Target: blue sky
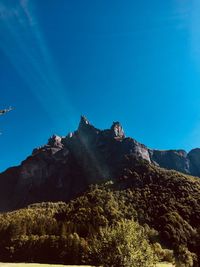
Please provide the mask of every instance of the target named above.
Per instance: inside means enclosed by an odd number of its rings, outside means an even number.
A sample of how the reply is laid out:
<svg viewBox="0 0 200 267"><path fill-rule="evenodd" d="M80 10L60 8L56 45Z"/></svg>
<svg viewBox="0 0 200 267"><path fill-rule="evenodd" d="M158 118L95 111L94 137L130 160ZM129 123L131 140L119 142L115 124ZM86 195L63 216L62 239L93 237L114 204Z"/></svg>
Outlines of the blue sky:
<svg viewBox="0 0 200 267"><path fill-rule="evenodd" d="M195 147L200 147L200 18L200 1L194 0L144 1L128 0L124 1L114 0L56 0L0 0L0 107L14 106L15 110L4 116L0 116L0 128L3 133L0 137L0 148L1 154L0 171L19 163L29 155L34 147L44 144L53 133L64 135L76 129L78 124L80 115L84 114L97 128L108 128L116 119L121 122L127 135L132 137L152 148L162 149L181 148L188 150Z"/></svg>

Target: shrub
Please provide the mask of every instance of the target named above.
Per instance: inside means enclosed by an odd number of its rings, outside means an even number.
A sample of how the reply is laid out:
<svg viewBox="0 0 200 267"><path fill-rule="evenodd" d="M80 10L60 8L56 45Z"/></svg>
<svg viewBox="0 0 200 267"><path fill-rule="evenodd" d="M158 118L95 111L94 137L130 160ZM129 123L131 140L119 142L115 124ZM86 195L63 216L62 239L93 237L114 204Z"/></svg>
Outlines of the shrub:
<svg viewBox="0 0 200 267"><path fill-rule="evenodd" d="M155 257L152 249L146 238L145 232L143 228L137 223L133 221L128 220L124 220L116 225L102 228L98 236L95 236L92 240L90 244L90 258L91 264L98 265L118 267L141 267L139 266L148 267L153 266L155 261Z"/></svg>

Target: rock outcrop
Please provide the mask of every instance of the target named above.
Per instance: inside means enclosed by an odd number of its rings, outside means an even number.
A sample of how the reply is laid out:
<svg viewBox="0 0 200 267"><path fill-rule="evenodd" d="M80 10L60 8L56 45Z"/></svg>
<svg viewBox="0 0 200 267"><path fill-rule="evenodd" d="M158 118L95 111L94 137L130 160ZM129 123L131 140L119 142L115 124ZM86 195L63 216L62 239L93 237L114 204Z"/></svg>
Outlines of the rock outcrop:
<svg viewBox="0 0 200 267"><path fill-rule="evenodd" d="M189 159L190 163L190 172L191 174L196 176L200 176L200 148L197 148L192 150L188 153L187 158Z"/></svg>
<svg viewBox="0 0 200 267"><path fill-rule="evenodd" d="M172 169L177 170L184 173L190 174L190 161L187 155L186 151L182 150L164 150L166 151L158 150L149 150L152 163L154 163L164 168L168 169Z"/></svg>
<svg viewBox="0 0 200 267"><path fill-rule="evenodd" d="M200 176L200 149L194 149L187 154L184 150L172 150L164 151L148 149L146 146L129 137L126 137L123 128L119 122L113 122L111 129L101 130L96 128L90 123L86 117L82 116L77 130L64 137L60 137L56 135L52 136L44 146L34 149L31 156L24 160L20 166L9 169L0 175L0 211L4 211L11 210L25 206L31 203L46 201L67 201L83 191L88 185L111 179L117 179L121 173L124 159L128 155L133 155L138 158L144 159L150 163L169 169L173 169L185 173Z"/></svg>

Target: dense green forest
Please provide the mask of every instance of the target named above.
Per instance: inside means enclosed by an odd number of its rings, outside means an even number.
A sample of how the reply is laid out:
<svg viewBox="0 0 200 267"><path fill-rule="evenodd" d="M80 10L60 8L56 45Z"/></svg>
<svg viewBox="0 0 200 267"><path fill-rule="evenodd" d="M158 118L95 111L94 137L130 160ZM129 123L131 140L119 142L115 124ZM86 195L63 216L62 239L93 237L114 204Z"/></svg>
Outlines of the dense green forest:
<svg viewBox="0 0 200 267"><path fill-rule="evenodd" d="M139 160L130 156L125 159L123 171L117 180L107 181L101 184L91 185L85 193L67 203L42 203L30 205L26 208L0 215L0 261L18 261L75 264L86 264L109 266L153 266L156 261L167 261L174 262L178 266L199 266L200 258L200 202L200 183L199 178L195 178L173 171L168 171L152 165L143 160Z"/></svg>

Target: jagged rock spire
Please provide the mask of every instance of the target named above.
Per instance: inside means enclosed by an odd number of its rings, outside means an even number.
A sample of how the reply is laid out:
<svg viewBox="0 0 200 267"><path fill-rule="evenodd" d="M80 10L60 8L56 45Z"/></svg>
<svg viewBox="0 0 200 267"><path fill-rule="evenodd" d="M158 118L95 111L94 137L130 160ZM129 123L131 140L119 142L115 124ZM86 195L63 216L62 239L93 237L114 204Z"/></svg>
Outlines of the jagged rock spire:
<svg viewBox="0 0 200 267"><path fill-rule="evenodd" d="M54 135L50 137L48 141L48 145L52 146L53 147L62 147L63 146L62 143L62 138L59 136L54 134Z"/></svg>
<svg viewBox="0 0 200 267"><path fill-rule="evenodd" d="M91 125L89 121L85 116L81 115L81 117L79 125L78 130L87 128L87 127Z"/></svg>
<svg viewBox="0 0 200 267"><path fill-rule="evenodd" d="M81 118L80 123L86 124L90 124L89 120L85 117L87 116L81 115Z"/></svg>
<svg viewBox="0 0 200 267"><path fill-rule="evenodd" d="M117 138L125 138L125 134L123 129L120 123L121 122L116 121L118 122L113 122L112 126L111 127L112 135Z"/></svg>

